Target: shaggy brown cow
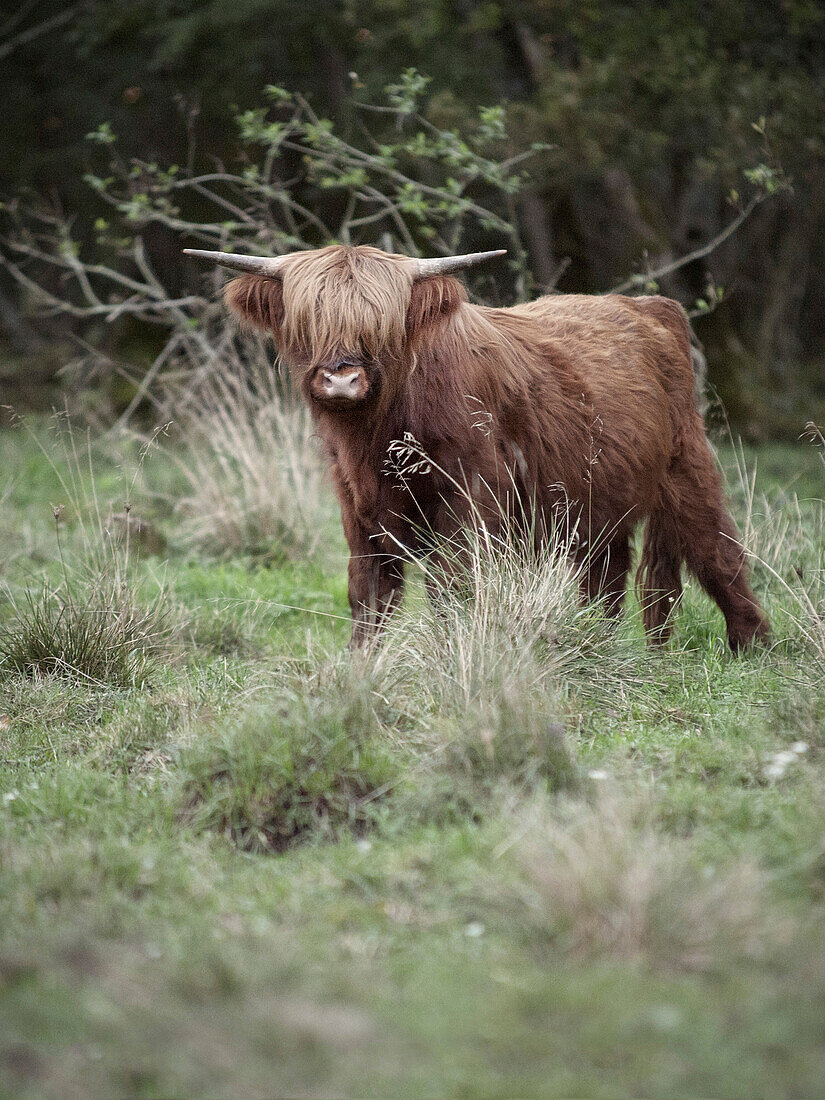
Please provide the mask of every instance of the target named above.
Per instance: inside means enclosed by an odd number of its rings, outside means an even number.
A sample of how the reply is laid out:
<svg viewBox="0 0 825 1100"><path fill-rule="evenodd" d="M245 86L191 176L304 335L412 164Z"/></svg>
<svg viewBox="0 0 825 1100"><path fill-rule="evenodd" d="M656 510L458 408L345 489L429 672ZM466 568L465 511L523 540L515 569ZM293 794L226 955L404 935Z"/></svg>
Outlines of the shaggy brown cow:
<svg viewBox="0 0 825 1100"><path fill-rule="evenodd" d="M336 246L269 259L187 250L191 254L247 273L226 286L228 307L246 321L269 332L300 384L328 453L350 551L349 590L355 644L367 640L401 596L404 569L401 547L422 550L422 527L443 538L453 536L472 505L493 524L503 514L529 511L546 533L562 505L577 510L578 536L576 556L582 565L585 592L616 614L622 605L630 563L630 538L637 521L647 518L638 582L646 629L653 641L665 641L680 594L683 561L722 610L733 651L767 635L768 625L749 586L744 553L723 502L721 483L696 408L686 315L676 302L660 297L558 295L502 310L474 305L451 272L499 253L419 261L367 247ZM387 456L394 442L411 437L433 462L402 479L387 473Z"/></svg>

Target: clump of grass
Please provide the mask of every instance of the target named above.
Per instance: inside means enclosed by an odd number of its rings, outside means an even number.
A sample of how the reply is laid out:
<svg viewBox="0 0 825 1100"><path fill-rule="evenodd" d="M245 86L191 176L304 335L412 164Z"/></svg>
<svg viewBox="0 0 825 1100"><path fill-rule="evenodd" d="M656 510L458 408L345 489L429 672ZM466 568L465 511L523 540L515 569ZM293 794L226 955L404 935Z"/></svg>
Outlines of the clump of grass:
<svg viewBox="0 0 825 1100"><path fill-rule="evenodd" d="M733 957L757 957L783 933L783 919L776 919L776 908L767 905L769 883L754 863L742 860L724 870L699 864L687 846L658 831L640 808L603 796L593 805L571 804L551 816L543 805L531 818L519 820L515 852L524 876L523 910L531 939L577 954L602 956L614 959L638 959L655 967L680 970L706 970Z"/></svg>
<svg viewBox="0 0 825 1100"><path fill-rule="evenodd" d="M184 540L215 555L245 553L308 557L316 552L334 512L329 492L325 488L321 463L312 439L312 424L306 408L284 396L274 369L250 369L245 375L210 377L178 412L184 454L177 459L188 488L179 505Z"/></svg>
<svg viewBox="0 0 825 1100"><path fill-rule="evenodd" d="M576 788L578 777L573 752L567 736L558 697L548 692L520 691L513 685L501 690L491 683L483 695L459 713L454 710L436 717L422 735L409 783L400 795L410 815L418 821L485 820L513 795L518 798Z"/></svg>
<svg viewBox="0 0 825 1100"><path fill-rule="evenodd" d="M221 656L248 656L259 651L261 646L260 640L262 632L259 605L253 603L236 608L211 605L200 606L188 619L188 634L192 644L196 647Z"/></svg>
<svg viewBox="0 0 825 1100"><path fill-rule="evenodd" d="M380 827L385 832L415 824L487 820L510 794L548 793L574 788L578 781L574 754L565 729L566 714L559 694L546 685L543 691L534 690L525 682L489 683L469 702L439 694L439 705L426 692L426 673L400 660L390 659L386 647L379 647L353 660L345 654L324 658L317 652L285 672L295 697L314 699L313 708L340 714L352 729L374 730L381 743L390 746L395 776L380 802L391 806L391 814L381 814Z"/></svg>
<svg viewBox="0 0 825 1100"><path fill-rule="evenodd" d="M227 835L244 850L279 852L311 836L334 838L344 831L363 833L375 820L376 804L384 793L392 788L400 773L400 756L393 753L376 715L374 698L367 685L354 682L343 692L312 698L305 695L285 696L270 706L252 710L235 723L210 730L182 752L178 764L182 777L178 797L182 819L198 830L211 829Z"/></svg>
<svg viewBox="0 0 825 1100"><path fill-rule="evenodd" d="M481 820L514 791L520 796L573 788L578 781L573 752L565 731L566 719L585 696L602 701L612 692L630 693L645 669L649 657L598 605L583 605L580 599L581 568L574 562L575 519L562 511L551 538L538 540L528 521L517 523L500 513L494 525L457 482L469 517L453 539L438 541L430 557L410 557L411 566L423 573L430 599L414 599L389 619L382 642L371 654L375 672L396 674L395 696L405 696L404 711L419 718L412 734L418 756L413 772L419 820L437 820L457 814ZM432 465L409 439L403 445L404 455L418 464Z"/></svg>
<svg viewBox="0 0 825 1100"><path fill-rule="evenodd" d="M420 602L390 620L380 662L401 664L414 676L430 710L459 714L496 696L532 698L550 694L563 696L571 684L584 693L604 692L621 679L627 686L633 683L644 660L638 646L628 647L616 624L605 617L598 606L582 604L579 597L580 568L573 563L571 552L576 527L562 523L558 534L539 547L504 516L495 535L477 514L453 541L439 544L435 565L426 558L413 563L423 570L433 599ZM591 676L594 662L599 665L599 678Z"/></svg>
<svg viewBox="0 0 825 1100"><path fill-rule="evenodd" d="M573 767L566 741L565 729L551 700L521 695L514 692L493 692L490 698L465 714L462 719L452 719L441 732L445 739L441 766L450 773L464 776L485 788L504 778L519 789L530 790L541 788L555 790L568 786L573 781Z"/></svg>
<svg viewBox="0 0 825 1100"><path fill-rule="evenodd" d="M771 498L764 494L757 495L755 487L756 466L749 470L740 446L734 449L736 478L734 490L741 503L743 540L751 555L755 582L765 593L767 606L782 648L802 649L820 674L825 669L825 545L822 534L825 529L825 499L801 499L794 493ZM821 449L821 457L825 467L825 437L816 425L808 423L804 437Z"/></svg>
<svg viewBox="0 0 825 1100"><path fill-rule="evenodd" d="M88 439L79 447L70 423L65 421L61 437L63 455L60 463L41 445L67 499L73 523L67 524L65 504L52 504L56 558L37 591L17 592L7 585L4 594L11 613L0 628L0 670L33 678L50 675L67 676L91 685L121 687L143 685L155 667L161 655L167 651L171 628L162 588L146 603L139 598L141 583L137 570L140 542L131 538L131 486L126 491L126 528L121 537L114 538L101 510L95 486L91 445ZM141 452L140 464L146 456L148 447Z"/></svg>
<svg viewBox="0 0 825 1100"><path fill-rule="evenodd" d="M0 628L0 671L11 671L32 678L56 674L75 678L89 684L122 687L142 685L148 680L166 646L168 635L164 612L159 603L141 607L118 582L103 576L84 591L81 604L46 585L38 596L27 593L22 602L15 602L13 622Z"/></svg>

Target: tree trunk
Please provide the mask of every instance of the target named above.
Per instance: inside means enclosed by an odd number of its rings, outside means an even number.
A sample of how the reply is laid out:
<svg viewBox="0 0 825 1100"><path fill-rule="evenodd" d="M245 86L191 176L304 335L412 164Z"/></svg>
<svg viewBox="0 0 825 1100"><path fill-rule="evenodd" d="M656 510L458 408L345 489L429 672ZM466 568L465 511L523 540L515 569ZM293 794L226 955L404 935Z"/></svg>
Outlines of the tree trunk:
<svg viewBox="0 0 825 1100"><path fill-rule="evenodd" d="M548 210L540 195L534 190L524 191L519 200L519 205L523 234L528 248L530 268L536 281L544 291L552 289L555 284L558 269L553 251L552 233Z"/></svg>
<svg viewBox="0 0 825 1100"><path fill-rule="evenodd" d="M760 322L757 331L755 351L764 376L775 383L790 381L788 374L799 355L798 336L798 316L807 280L811 243L811 222L808 204L786 202L779 207L776 216L780 231L779 243L768 276Z"/></svg>
<svg viewBox="0 0 825 1100"><path fill-rule="evenodd" d="M32 354L42 350L46 346L46 342L35 329L30 326L11 299L0 288L0 329L5 335L14 350L24 355Z"/></svg>

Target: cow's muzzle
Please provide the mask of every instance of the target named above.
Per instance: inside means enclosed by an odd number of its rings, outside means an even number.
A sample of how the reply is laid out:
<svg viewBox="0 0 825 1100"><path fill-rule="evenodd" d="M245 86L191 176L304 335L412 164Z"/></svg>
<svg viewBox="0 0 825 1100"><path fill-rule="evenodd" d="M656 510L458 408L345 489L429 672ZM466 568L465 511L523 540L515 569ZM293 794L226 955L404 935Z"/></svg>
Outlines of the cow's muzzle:
<svg viewBox="0 0 825 1100"><path fill-rule="evenodd" d="M341 363L331 367L321 367L316 370L310 385L310 391L313 398L320 403L335 406L347 406L361 402L367 397L370 391L370 383L365 368L359 364Z"/></svg>

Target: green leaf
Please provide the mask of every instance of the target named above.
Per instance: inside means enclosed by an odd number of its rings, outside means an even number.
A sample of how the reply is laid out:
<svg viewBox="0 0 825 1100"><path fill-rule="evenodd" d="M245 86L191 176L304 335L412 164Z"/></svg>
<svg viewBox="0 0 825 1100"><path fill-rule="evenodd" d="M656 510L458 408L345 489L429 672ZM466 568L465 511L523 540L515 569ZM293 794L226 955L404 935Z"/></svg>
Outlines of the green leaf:
<svg viewBox="0 0 825 1100"><path fill-rule="evenodd" d="M103 121L97 129L86 134L84 138L88 141L99 144L112 145L117 141L117 137L111 129L111 124L107 121Z"/></svg>

